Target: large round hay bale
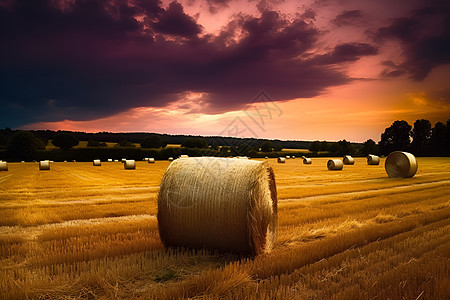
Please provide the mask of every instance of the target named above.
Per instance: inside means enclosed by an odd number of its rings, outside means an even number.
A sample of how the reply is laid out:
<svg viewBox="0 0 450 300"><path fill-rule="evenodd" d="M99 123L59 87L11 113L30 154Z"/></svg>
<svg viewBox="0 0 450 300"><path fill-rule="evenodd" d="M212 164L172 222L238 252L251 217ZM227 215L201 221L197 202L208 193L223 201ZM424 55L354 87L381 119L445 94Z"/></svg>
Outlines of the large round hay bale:
<svg viewBox="0 0 450 300"><path fill-rule="evenodd" d="M225 158L202 157L176 160L168 167L163 177L158 198L158 220L160 236L165 246L182 246L200 249L209 248L235 252L252 255L256 255L270 250L275 239L277 220L277 204L276 185L273 172L268 162Z"/></svg>
<svg viewBox="0 0 450 300"><path fill-rule="evenodd" d="M168 161L172 162L174 160L173 157L170 157L169 156Z"/></svg>
<svg viewBox="0 0 450 300"><path fill-rule="evenodd" d="M40 161L39 164L39 170L50 170L50 161L48 160L44 160L46 161Z"/></svg>
<svg viewBox="0 0 450 300"><path fill-rule="evenodd" d="M97 159L93 160L93 166L101 166L101 160L100 159Z"/></svg>
<svg viewBox="0 0 450 300"><path fill-rule="evenodd" d="M374 155L371 155L371 154L367 156L367 164L370 165L379 165L380 161L380 158L378 156Z"/></svg>
<svg viewBox="0 0 450 300"><path fill-rule="evenodd" d="M328 159L327 166L328 170L342 170L343 168L343 162L341 160L337 159L330 159L329 161Z"/></svg>
<svg viewBox="0 0 450 300"><path fill-rule="evenodd" d="M309 158L305 157L304 159L303 157L303 164L312 164L312 162L311 158Z"/></svg>
<svg viewBox="0 0 450 300"><path fill-rule="evenodd" d="M343 158L343 164L348 165L354 165L354 159L353 157L349 155L345 155Z"/></svg>
<svg viewBox="0 0 450 300"><path fill-rule="evenodd" d="M0 161L0 171L8 171L8 165L6 161Z"/></svg>
<svg viewBox="0 0 450 300"><path fill-rule="evenodd" d="M124 168L127 169L135 169L136 167L136 165L135 160L126 160L124 164Z"/></svg>
<svg viewBox="0 0 450 300"><path fill-rule="evenodd" d="M417 161L414 155L410 153L406 152L397 151L390 153L386 159L385 164L385 169L390 178L407 178L412 177L416 174L418 167Z"/></svg>
<svg viewBox="0 0 450 300"><path fill-rule="evenodd" d="M148 161L148 163L155 163L155 159L153 158L149 158Z"/></svg>
<svg viewBox="0 0 450 300"><path fill-rule="evenodd" d="M286 158L284 157L278 157L277 162L280 163L285 163L286 162Z"/></svg>

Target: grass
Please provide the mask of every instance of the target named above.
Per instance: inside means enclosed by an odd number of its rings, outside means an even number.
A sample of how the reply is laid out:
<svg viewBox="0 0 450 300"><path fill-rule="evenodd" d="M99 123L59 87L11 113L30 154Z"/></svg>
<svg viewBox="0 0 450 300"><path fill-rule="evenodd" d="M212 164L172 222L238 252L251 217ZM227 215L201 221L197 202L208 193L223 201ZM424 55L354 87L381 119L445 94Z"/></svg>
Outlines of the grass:
<svg viewBox="0 0 450 300"><path fill-rule="evenodd" d="M277 241L271 252L252 259L233 254L219 253L213 250L164 249L158 234L156 199L161 178L169 163L164 161L153 164L138 161L136 170L124 170L121 163L103 163L101 167L93 167L91 163L53 163L50 171L39 171L36 163L10 163L8 172L0 172L0 299L44 298L153 299L193 298L198 299L406 299L448 299L450 295L449 257L450 249L450 200L448 194L450 182L450 158L418 158L419 169L415 177L407 179L389 179L384 170L384 161L378 166L367 166L363 158L356 158L354 166L345 166L342 171L327 171L325 158L313 158L313 165L303 165L301 159L289 160L284 164L277 164L275 159L268 160L275 170L279 200L279 224Z"/></svg>

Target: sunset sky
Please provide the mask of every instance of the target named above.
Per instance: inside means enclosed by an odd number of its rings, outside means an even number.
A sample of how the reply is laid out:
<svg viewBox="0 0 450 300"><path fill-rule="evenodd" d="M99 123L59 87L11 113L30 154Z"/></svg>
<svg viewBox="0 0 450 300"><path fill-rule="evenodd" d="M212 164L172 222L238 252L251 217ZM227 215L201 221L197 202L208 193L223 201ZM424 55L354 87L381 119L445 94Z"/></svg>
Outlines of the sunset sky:
<svg viewBox="0 0 450 300"><path fill-rule="evenodd" d="M69 130L93 132L105 131L122 132L151 132L175 134L214 135L306 140L347 140L361 142L371 138L378 142L381 134L394 120L406 120L412 125L416 119L425 118L434 123L447 121L450 117L450 1L418 0L283 0L267 1L245 0L191 0L169 1L145 0L102 1L98 0L63 0L21 1L0 0L0 128Z"/></svg>

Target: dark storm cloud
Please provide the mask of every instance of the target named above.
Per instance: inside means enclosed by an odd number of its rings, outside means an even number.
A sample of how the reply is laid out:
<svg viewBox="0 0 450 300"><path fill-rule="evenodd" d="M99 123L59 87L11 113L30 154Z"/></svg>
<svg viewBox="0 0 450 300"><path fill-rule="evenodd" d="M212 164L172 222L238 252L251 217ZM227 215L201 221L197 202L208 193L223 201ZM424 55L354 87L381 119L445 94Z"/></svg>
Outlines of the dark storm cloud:
<svg viewBox="0 0 450 300"><path fill-rule="evenodd" d="M332 21L335 25L339 27L344 26L353 25L357 24L362 21L363 15L361 11L362 10L351 10L349 11L345 10L334 19Z"/></svg>
<svg viewBox="0 0 450 300"><path fill-rule="evenodd" d="M320 34L319 30L307 23L301 18L289 20L274 11L266 10L259 17L237 16L216 36L208 34L202 35L202 27L191 17L185 14L182 5L175 1L165 9L160 1L117 1L107 4L103 1L78 0L63 7L50 2L21 0L8 7L0 7L0 101L3 108L0 113L0 127L12 127L39 121L88 120L104 117L136 107L145 106L161 107L176 99L187 91L207 93L203 100L209 113L218 113L244 107L261 90L266 90L277 100L317 96L330 86L345 84L351 80L345 74L326 64L352 61L376 51L375 47L365 44L350 44L340 45L322 59L312 58L310 54Z"/></svg>
<svg viewBox="0 0 450 300"><path fill-rule="evenodd" d="M228 7L228 3L232 0L207 0L207 4L209 5L209 9L211 13L216 14L219 9Z"/></svg>
<svg viewBox="0 0 450 300"><path fill-rule="evenodd" d="M396 76L407 72L413 80L424 80L434 67L445 64L450 63L450 4L447 2L433 1L439 5L431 7L426 7L412 11L408 17L399 17L392 20L389 26L379 28L374 35L374 40L380 42L387 40L398 40L402 45L404 53L404 61L395 66L395 68L387 68L381 75Z"/></svg>

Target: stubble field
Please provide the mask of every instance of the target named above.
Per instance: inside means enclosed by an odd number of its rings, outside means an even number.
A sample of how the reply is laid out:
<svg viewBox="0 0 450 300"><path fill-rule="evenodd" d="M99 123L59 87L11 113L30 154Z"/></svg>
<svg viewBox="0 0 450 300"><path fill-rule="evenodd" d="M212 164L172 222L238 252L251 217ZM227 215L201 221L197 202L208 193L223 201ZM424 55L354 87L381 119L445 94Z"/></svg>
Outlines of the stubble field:
<svg viewBox="0 0 450 300"><path fill-rule="evenodd" d="M179 298L314 299L448 299L450 295L450 158L418 158L419 169L415 177L407 179L389 179L385 171L383 158L379 166L367 166L364 158L355 158L355 165L347 166L341 171L327 171L325 158L312 158L312 165L303 165L301 159L287 160L286 164L278 164L272 158L268 161L274 168L278 192L278 235L273 251L252 259L209 250L165 249L160 242L156 217L159 183L170 162L158 161L154 164L138 161L136 170L124 170L122 163L102 162L102 167L95 167L90 163L51 163L51 171L39 171L37 163L10 163L8 172L0 172L0 299L33 298L66 299L88 298L103 299L175 299Z"/></svg>

